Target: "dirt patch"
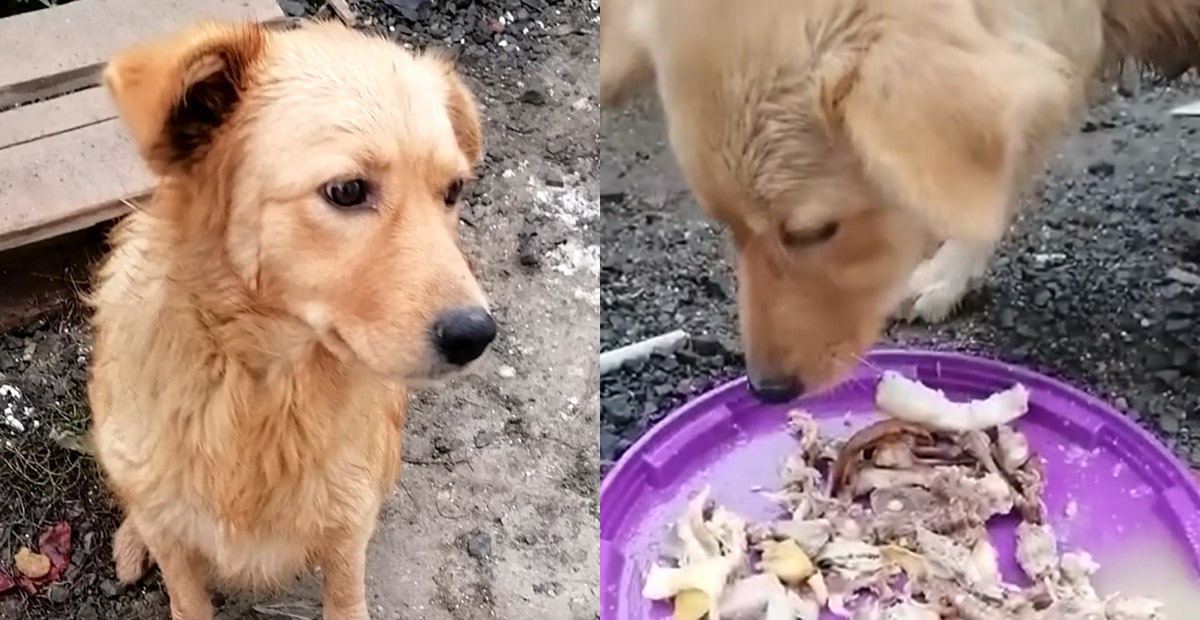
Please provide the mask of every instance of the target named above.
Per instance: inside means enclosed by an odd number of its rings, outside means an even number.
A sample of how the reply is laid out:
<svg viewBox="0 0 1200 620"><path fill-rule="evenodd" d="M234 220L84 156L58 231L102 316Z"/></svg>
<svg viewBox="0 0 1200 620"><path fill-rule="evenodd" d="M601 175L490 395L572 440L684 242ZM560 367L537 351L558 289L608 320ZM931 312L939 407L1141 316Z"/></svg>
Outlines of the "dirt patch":
<svg viewBox="0 0 1200 620"><path fill-rule="evenodd" d="M600 462L594 437L599 415L596 399L599 314L597 221L598 121L595 98L597 4L590 0L548 3L540 0L411 2L355 2L362 27L420 47L432 44L453 50L483 109L486 158L465 200L463 242L490 297L502 333L475 372L442 389L413 395L405 438L405 464L396 496L385 508L369 557L368 594L374 620L597 619L598 513L595 497ZM89 335L77 311L0 336L0 384L12 384L39 425L19 432L0 421L0 571L14 550L52 522L67 519L77 531L72 566L59 586L35 596L0 595L0 620L166 619L166 598L155 573L133 588L117 587L109 558L109 538L117 519L90 458L51 438L60 429L78 433L86 423L85 385ZM299 579L284 592L258 598L217 592L218 619L320 618L317 580ZM288 3L292 14L312 14L313 3ZM31 475L8 494L8 480ZM396 6L419 6L411 16ZM46 481L27 473L45 469Z"/></svg>

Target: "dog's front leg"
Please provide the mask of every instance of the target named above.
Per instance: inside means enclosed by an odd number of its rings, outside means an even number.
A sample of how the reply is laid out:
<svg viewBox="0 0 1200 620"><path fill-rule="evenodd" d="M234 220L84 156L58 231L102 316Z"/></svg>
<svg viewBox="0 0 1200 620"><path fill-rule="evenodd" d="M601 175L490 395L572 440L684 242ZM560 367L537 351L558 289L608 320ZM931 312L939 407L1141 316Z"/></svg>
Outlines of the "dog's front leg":
<svg viewBox="0 0 1200 620"><path fill-rule="evenodd" d="M161 547L153 545L151 552L160 568L168 595L172 620L213 620L213 609L207 587L207 564L199 555L175 543Z"/></svg>
<svg viewBox="0 0 1200 620"><path fill-rule="evenodd" d="M904 314L911 320L918 319L933 323L942 321L954 311L963 297L982 281L995 251L995 244L974 244L951 239L942 244L932 257L920 264L909 280L907 298L903 307L907 310Z"/></svg>
<svg viewBox="0 0 1200 620"><path fill-rule="evenodd" d="M326 550L320 559L320 563L323 573L323 620L369 620L365 594L365 572L367 540L346 539Z"/></svg>

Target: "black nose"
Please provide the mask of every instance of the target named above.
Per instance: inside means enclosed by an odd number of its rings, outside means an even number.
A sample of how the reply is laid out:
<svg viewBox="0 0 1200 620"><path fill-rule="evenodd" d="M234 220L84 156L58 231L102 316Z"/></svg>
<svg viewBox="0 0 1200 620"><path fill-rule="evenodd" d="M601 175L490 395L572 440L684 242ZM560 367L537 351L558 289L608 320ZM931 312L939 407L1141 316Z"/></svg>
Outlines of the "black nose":
<svg viewBox="0 0 1200 620"><path fill-rule="evenodd" d="M748 381L750 391L754 397L766 404L780 404L791 400L802 394L804 389L800 381L792 377L776 377L764 378L751 375Z"/></svg>
<svg viewBox="0 0 1200 620"><path fill-rule="evenodd" d="M496 323L486 309L479 307L463 307L445 311L435 320L432 331L433 342L436 349L446 361L453 365L462 366L478 358L495 338L497 331Z"/></svg>

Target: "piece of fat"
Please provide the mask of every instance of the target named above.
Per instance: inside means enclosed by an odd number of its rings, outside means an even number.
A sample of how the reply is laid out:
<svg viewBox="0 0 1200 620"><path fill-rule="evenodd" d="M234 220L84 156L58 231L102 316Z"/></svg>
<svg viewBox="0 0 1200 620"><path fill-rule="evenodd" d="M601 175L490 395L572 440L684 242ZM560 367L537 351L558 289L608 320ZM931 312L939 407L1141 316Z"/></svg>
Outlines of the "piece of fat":
<svg viewBox="0 0 1200 620"><path fill-rule="evenodd" d="M885 371L877 386L875 400L876 407L885 414L898 419L939 430L956 432L979 431L1010 423L1027 412L1029 394L1027 388L1019 383L1008 389L994 394L985 399L960 403L951 401L940 391L908 378L895 371Z"/></svg>
<svg viewBox="0 0 1200 620"><path fill-rule="evenodd" d="M1162 602L1153 599L1142 597L1133 597L1129 598L1115 597L1108 600L1105 609L1106 620L1160 620L1161 610L1163 606Z"/></svg>
<svg viewBox="0 0 1200 620"><path fill-rule="evenodd" d="M729 586L719 603L718 610L720 617L730 620L819 620L821 606L810 597L802 596L794 590L785 588L781 582L771 574L759 573L739 580Z"/></svg>

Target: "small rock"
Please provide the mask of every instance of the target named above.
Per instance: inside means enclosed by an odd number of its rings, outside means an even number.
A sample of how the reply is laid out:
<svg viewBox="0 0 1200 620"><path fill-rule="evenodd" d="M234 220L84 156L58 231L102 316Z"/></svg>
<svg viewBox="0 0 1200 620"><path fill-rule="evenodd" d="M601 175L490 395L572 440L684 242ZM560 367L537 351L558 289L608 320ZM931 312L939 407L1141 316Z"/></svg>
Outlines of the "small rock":
<svg viewBox="0 0 1200 620"><path fill-rule="evenodd" d="M1091 164L1087 167L1087 171L1089 174L1105 178L1110 177L1114 174L1115 170L1114 164L1104 161Z"/></svg>
<svg viewBox="0 0 1200 620"><path fill-rule="evenodd" d="M1200 286L1200 275L1175 267L1173 267L1167 271L1167 277L1183 284L1194 286Z"/></svg>
<svg viewBox="0 0 1200 620"><path fill-rule="evenodd" d="M485 448L493 442L494 438L492 434L485 430L480 430L475 434L473 443L476 449L480 449Z"/></svg>
<svg viewBox="0 0 1200 620"><path fill-rule="evenodd" d="M498 375L503 378L512 378L516 376L516 370L514 367L507 365L503 365L498 368Z"/></svg>
<svg viewBox="0 0 1200 620"><path fill-rule="evenodd" d="M565 184L565 180L562 174L553 168L548 168L543 174L545 184L550 187L563 187Z"/></svg>
<svg viewBox="0 0 1200 620"><path fill-rule="evenodd" d="M100 590L107 598L117 598L121 593L121 587L115 580L107 579L100 583Z"/></svg>
<svg viewBox="0 0 1200 620"><path fill-rule="evenodd" d="M457 447L457 443L453 438L442 435L437 435L432 438L432 447L434 452L440 455L448 454L454 451Z"/></svg>
<svg viewBox="0 0 1200 620"><path fill-rule="evenodd" d="M532 221L527 217L524 222L521 229L518 233L518 238L517 251L519 264L525 267L535 267L539 266L541 262L538 252L537 243L538 229Z"/></svg>
<svg viewBox="0 0 1200 620"><path fill-rule="evenodd" d="M95 607L90 604L85 604L79 608L76 615L77 620L99 620L100 617L98 612Z"/></svg>
<svg viewBox="0 0 1200 620"><path fill-rule="evenodd" d="M490 559L492 554L492 541L490 535L480 530L476 529L466 535L465 546L468 555L480 562Z"/></svg>
<svg viewBox="0 0 1200 620"><path fill-rule="evenodd" d="M724 350L723 345L715 338L708 336L701 336L693 339L691 348L696 354L706 357L720 355Z"/></svg>
<svg viewBox="0 0 1200 620"><path fill-rule="evenodd" d="M60 583L53 583L46 587L44 591L44 596L52 603L57 604L61 604L67 601L69 597L69 592L66 586Z"/></svg>
<svg viewBox="0 0 1200 620"><path fill-rule="evenodd" d="M539 90L530 89L521 93L521 97L518 97L518 101L522 103L527 103L531 106L545 106L546 102L546 93Z"/></svg>

